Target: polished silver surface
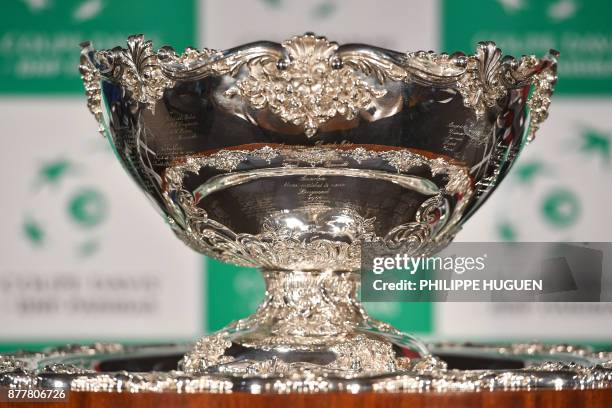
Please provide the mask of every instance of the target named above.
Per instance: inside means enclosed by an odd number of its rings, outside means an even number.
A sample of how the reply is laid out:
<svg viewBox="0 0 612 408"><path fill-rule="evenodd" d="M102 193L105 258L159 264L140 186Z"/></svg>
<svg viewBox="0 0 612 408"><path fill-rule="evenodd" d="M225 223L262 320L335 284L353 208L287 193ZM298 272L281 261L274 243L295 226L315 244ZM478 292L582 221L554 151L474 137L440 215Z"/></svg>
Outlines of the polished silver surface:
<svg viewBox="0 0 612 408"><path fill-rule="evenodd" d="M544 57L503 58L500 50L491 42L480 43L475 54L400 53L362 45L339 45L313 35L304 35L280 44L260 42L225 51L187 49L180 57L167 46L154 53L151 43L138 36L130 37L127 49L96 51L84 43L81 65L89 105L127 170L167 216L178 236L204 254L237 264L294 270L292 266L270 260L278 251L265 251L265 230L274 214L348 211L373 222L375 236L367 239L383 240L393 230L414 220L420 204L434 196L448 207L449 217L437 221L421 244L446 243L457 233L460 225L485 199L506 174L515 157L546 115L556 77L555 54ZM306 225L287 225L281 230L307 247L314 240L324 239L330 246L362 243L364 236L335 236L318 232L327 228L311 218ZM288 250L293 258L302 257L302 269L322 269L297 247ZM444 188L456 176L470 179L459 190ZM348 264L334 266L333 270L354 270L359 257L356 251ZM405 178L434 186L426 191L412 188L416 183L396 183ZM404 241L421 239L421 235L405 234ZM285 240L280 232L270 239Z"/></svg>
<svg viewBox="0 0 612 408"><path fill-rule="evenodd" d="M176 370L177 359L191 346L187 345L128 345L99 343L91 345L71 345L42 352L21 352L0 356L0 385L15 388L62 388L74 391L121 392L231 393L240 391L254 393L277 393L300 392L314 393L340 391L353 393L366 391L381 392L475 392L500 390L571 389L596 389L612 387L612 353L594 351L587 347L533 343L486 345L451 343L427 345L436 356L413 360L403 373L390 373L373 376L356 376L349 378L313 368L306 368L281 374L268 374L232 375L228 373L202 374L190 374Z"/></svg>
<svg viewBox="0 0 612 408"><path fill-rule="evenodd" d="M522 149L546 117L556 78L556 52L543 57L505 58L493 42L479 43L473 55L392 51L360 44L340 45L309 33L281 43L256 42L225 51L187 49L181 56L167 46L157 51L141 36L129 37L127 48L97 51L84 42L81 57L81 69L89 106L124 167L161 212L178 237L195 250L219 260L263 269L267 285L266 298L255 314L199 341L180 363L185 376L230 375L240 378L264 378L281 375L300 379L307 371L340 379L367 378L411 372L420 363L433 371L444 368L420 341L368 317L357 298L362 243L376 242L417 255L430 255L449 243L469 216L483 203L503 178Z"/></svg>

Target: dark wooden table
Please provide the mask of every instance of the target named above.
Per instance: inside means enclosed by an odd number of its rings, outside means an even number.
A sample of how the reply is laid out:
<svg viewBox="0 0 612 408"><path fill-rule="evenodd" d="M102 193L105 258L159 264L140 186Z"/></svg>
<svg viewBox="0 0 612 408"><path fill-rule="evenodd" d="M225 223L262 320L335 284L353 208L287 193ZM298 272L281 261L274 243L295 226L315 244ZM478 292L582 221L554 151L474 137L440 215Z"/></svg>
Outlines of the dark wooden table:
<svg viewBox="0 0 612 408"><path fill-rule="evenodd" d="M197 408L276 408L352 407L461 408L465 407L474 408L575 408L579 407L600 408L612 408L612 388L600 390L572 390L554 391L550 390L449 393L397 394L368 393L354 394L343 393L279 395L275 394L257 395L243 393L223 394L207 394L141 393L137 394L121 393L108 393L72 392L68 402L26 404L22 403L12 403L0 404L3 407L23 408L30 406L37 408L154 408L158 407L169 408L176 407Z"/></svg>

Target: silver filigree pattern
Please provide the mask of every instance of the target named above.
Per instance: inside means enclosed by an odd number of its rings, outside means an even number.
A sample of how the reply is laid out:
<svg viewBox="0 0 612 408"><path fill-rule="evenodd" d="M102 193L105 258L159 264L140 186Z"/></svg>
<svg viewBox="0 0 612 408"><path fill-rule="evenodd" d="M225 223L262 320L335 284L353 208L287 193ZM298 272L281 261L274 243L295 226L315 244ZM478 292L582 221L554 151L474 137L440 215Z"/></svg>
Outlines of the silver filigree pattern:
<svg viewBox="0 0 612 408"><path fill-rule="evenodd" d="M501 79L502 75L502 54L500 49L492 42L482 42L478 44L476 54L472 57L467 59L467 65L466 74L458 81L458 88L463 96L465 105L474 109L477 116L482 116L486 112L487 108L494 106L500 98L506 94L507 88Z"/></svg>
<svg viewBox="0 0 612 408"><path fill-rule="evenodd" d="M369 338L365 336L357 336L349 341L339 342L329 348L336 354L336 360L328 367L331 369L337 368L344 371L348 369L355 371L357 373L365 371L371 373L381 373L398 371L406 361L411 361L407 358L397 358L394 351L391 343Z"/></svg>
<svg viewBox="0 0 612 408"><path fill-rule="evenodd" d="M27 366L24 361L19 359L14 356L0 356L0 374L5 373L9 373L18 370L23 369Z"/></svg>
<svg viewBox="0 0 612 408"><path fill-rule="evenodd" d="M229 334L225 331L221 331L212 335L206 336L197 341L192 351L184 356L179 363L179 368L187 373L192 373L201 372L207 367L231 361L231 357L224 355L226 349L231 346L231 342Z"/></svg>
<svg viewBox="0 0 612 408"><path fill-rule="evenodd" d="M88 41L81 44L82 48L79 69L84 86L87 99L87 106L89 110L94 116L98 124L98 131L103 134L104 131L103 122L101 85L100 86L101 75L98 69L94 65L90 53L92 53L91 45Z"/></svg>
<svg viewBox="0 0 612 408"><path fill-rule="evenodd" d="M262 266L267 268L312 269L316 266L328 269L341 268L357 269L360 261L360 246L362 242L385 242L391 247L410 244L414 251L425 250L425 244L431 244L430 250L448 242L456 232L459 221L473 192L472 184L467 170L442 158L431 159L408 150L387 150L380 152L358 149L320 147L304 148L291 148L265 146L252 150L222 150L206 156L189 158L185 163L171 167L166 172L166 203L175 215L175 219L183 221L183 231L177 231L180 238L201 252L216 256L226 261L249 266ZM456 200L455 207L442 227L437 227L430 215L436 210L446 213L446 201L439 196L422 204L422 209L416 213L423 219L416 219L391 229L384 238L375 236L373 228L373 220L365 219L355 212L346 218L355 220L354 231L347 234L347 241L319 237L316 230L302 230L280 229L271 224L264 224L264 230L259 234L236 233L226 226L209 218L207 213L197 203L204 198L200 193L196 199L193 193L184 188L185 177L189 174L197 174L204 167L232 173L243 163L254 159L265 160L268 165L274 159L281 168L291 167L282 172L287 175L290 170L300 171L298 167L306 165L311 168L352 160L364 166L371 160L382 160L399 174L407 174L419 167L428 168L433 176L443 176L447 180L441 189L441 194L447 194ZM354 170L355 174L365 174L366 170ZM241 177L241 173L234 173L237 178ZM267 168L264 174L272 174ZM317 211L314 207L309 212Z"/></svg>
<svg viewBox="0 0 612 408"><path fill-rule="evenodd" d="M198 342L193 350L184 357L180 366L189 374L222 373L238 375L274 375L287 374L297 369L348 375L380 374L397 368L398 361L390 343L381 336L386 332L396 334L395 329L379 330L375 336L366 335L369 318L356 298L359 286L359 277L356 273L267 271L263 273L266 281L266 295L255 314L233 323L229 327ZM327 363L291 362L284 361L283 354L259 361L251 359L237 359L226 353L232 343L251 350L263 349L268 352L293 349L307 351L314 347L328 347L328 353L335 353L335 358Z"/></svg>
<svg viewBox="0 0 612 408"><path fill-rule="evenodd" d="M131 92L134 99L142 103L147 104L148 108L153 109L155 105L150 102L159 100L166 89L174 85L174 81L165 76L162 72L158 62L157 53L153 50L151 41L145 41L142 35L128 37L127 49L116 49L99 53L97 57L108 65L109 75ZM191 56L187 52L186 57Z"/></svg>
<svg viewBox="0 0 612 408"><path fill-rule="evenodd" d="M534 139L537 131L541 123L547 118L552 96L557 79L557 69L556 64L551 63L547 63L541 71L533 77L534 88L532 95L528 101L528 105L530 109L530 123L528 140L530 141ZM553 56L558 55L553 52Z"/></svg>
<svg viewBox="0 0 612 408"><path fill-rule="evenodd" d="M65 370L54 377L52 373L45 374L45 378L57 387L67 388L75 392L126 392L130 393L153 392L187 393L247 391L253 393L275 393L298 392L314 393L339 391L354 392L357 385L360 391L390 392L477 392L498 390L571 389L595 389L612 387L612 352L596 352L584 347L568 345L548 345L540 343L489 345L446 343L430 345L431 350L442 352L467 350L474 355L481 353L518 356L535 361L547 358L552 360L530 364L525 369L503 370L448 370L433 356L411 361L404 368L406 372L371 379L361 378L342 378L332 375L324 375L309 367L298 370L290 369L285 377L234 377L229 374L190 375L182 371L140 373L136 372L117 372L101 373L92 371L87 360L82 360L71 373ZM94 361L105 358L115 359L130 350L142 352L141 348L155 351L155 347L126 346L116 345L113 352L99 351L97 347L86 346L59 349L52 349L39 353L24 353L0 356L0 362L12 360L11 367L0 372L0 384L14 388L36 388L41 386L40 363L61 356L72 360L84 356L98 357ZM268 371L271 364L266 367L260 364L262 371ZM272 371L280 371L281 361ZM580 359L583 363L574 363L573 359ZM81 354L80 350L90 350L85 354ZM178 352L185 347L177 347Z"/></svg>
<svg viewBox="0 0 612 408"><path fill-rule="evenodd" d="M235 171L239 164L247 160L248 158L262 160L268 164L279 155L278 151L268 146L265 146L259 149L249 151L245 150L221 150L217 153L211 155L199 157L189 157L186 162L187 167L196 173L200 168L207 167L221 171L230 172Z"/></svg>
<svg viewBox="0 0 612 408"><path fill-rule="evenodd" d="M294 38L281 44L288 52L289 63L280 65L275 60L249 66L249 75L227 91L228 96L239 95L257 109L268 107L285 122L304 127L304 131L307 136L312 136L317 132L318 128L337 115L351 121L363 110L367 110L374 99L384 96L387 91L383 88L376 88L360 78L351 67L338 63L333 57L338 48L337 44L328 42L325 38L306 35Z"/></svg>
<svg viewBox="0 0 612 408"><path fill-rule="evenodd" d="M369 49L352 46L341 46L322 37L306 34L275 45L243 47L229 54L210 49L197 50L190 47L180 56L170 47L163 47L156 53L152 48L152 44L141 36L129 36L127 48L94 52L88 42L83 44L81 67L90 109L100 122L100 79L106 79L118 82L132 93L134 99L153 109L165 90L173 86L176 81L195 80L209 76L236 76L244 66L249 72L225 92L228 97L239 97L256 109L267 108L285 122L302 127L306 136L313 136L321 126L336 117L352 120L368 109L373 102L387 94L386 81L410 81L431 85L441 85L457 89L463 97L465 105L473 109L477 117L481 116L511 90L533 85L534 90L531 103L533 133L537 128L537 124L544 120L556 78L556 52L542 59L531 56L524 57L518 62L509 57L503 59L501 51L493 42L480 42L474 55L419 52L389 55L376 48Z"/></svg>

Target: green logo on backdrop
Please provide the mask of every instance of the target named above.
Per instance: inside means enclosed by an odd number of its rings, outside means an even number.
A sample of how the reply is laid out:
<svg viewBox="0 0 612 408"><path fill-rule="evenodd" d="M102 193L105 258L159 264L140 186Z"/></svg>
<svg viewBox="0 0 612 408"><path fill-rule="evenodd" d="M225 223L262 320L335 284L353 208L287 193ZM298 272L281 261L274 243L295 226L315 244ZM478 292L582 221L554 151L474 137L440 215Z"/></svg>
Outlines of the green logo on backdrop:
<svg viewBox="0 0 612 408"><path fill-rule="evenodd" d="M512 170L512 182L530 196L528 202L538 206L539 222L550 231L567 231L579 224L585 219L594 216L583 208L589 201L589 197L581 195L572 180L565 180L561 169L547 156L543 155L537 158L519 162ZM571 133L567 145L567 150L564 155L564 165L570 164L577 168L586 163L598 163L602 173L589 174L589 176L602 180L603 185L609 181L609 173L612 156L611 150L612 140L612 132L608 129L582 123L576 123L574 127L578 130ZM495 226L498 238L505 241L529 240L530 223L520 222L520 216L512 211L499 216ZM557 184L553 187L536 184L543 179L553 180ZM569 240L574 238L570 235L566 235L564 239ZM509 202L515 202L512 198Z"/></svg>
<svg viewBox="0 0 612 408"><path fill-rule="evenodd" d="M149 0L145 2L134 0L6 0L0 8L0 93L26 93L30 94L67 93L82 93L82 87L78 72L79 42L90 39L98 49L125 46L127 35L142 33L149 39L153 40L156 48L169 44L180 49L195 44L195 24L197 16L194 0L183 0L170 4L163 0Z"/></svg>
<svg viewBox="0 0 612 408"><path fill-rule="evenodd" d="M517 56L530 53L542 55L551 48L561 51L557 92L571 94L612 94L612 25L609 20L612 9L612 2L605 0L493 0L489 1L467 0L461 1L443 0L443 49L449 52L460 50L466 52L472 52L477 41L494 40L502 49L505 54Z"/></svg>
<svg viewBox="0 0 612 408"><path fill-rule="evenodd" d="M598 156L606 165L609 165L612 158L611 153L612 137L612 133L603 132L596 129L586 128L582 133L582 142L581 151L588 157L594 155Z"/></svg>
<svg viewBox="0 0 612 408"><path fill-rule="evenodd" d="M99 247L97 229L107 217L109 212L107 197L96 187L88 183L83 184L78 180L80 171L75 163L63 158L41 163L33 185L32 194L28 201L22 223L23 236L35 248L43 248L51 246L52 250L57 250L57 244L62 242L70 248L68 253L81 257L89 256L96 252Z"/></svg>

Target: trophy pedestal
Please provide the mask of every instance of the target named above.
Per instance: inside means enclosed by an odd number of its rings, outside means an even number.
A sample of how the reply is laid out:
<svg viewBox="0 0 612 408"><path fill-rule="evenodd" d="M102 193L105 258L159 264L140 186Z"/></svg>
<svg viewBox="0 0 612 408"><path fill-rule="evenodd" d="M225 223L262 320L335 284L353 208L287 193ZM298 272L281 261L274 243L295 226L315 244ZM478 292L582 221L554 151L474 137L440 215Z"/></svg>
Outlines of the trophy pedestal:
<svg viewBox="0 0 612 408"><path fill-rule="evenodd" d="M198 341L194 349L182 359L179 368L190 375L221 374L251 378L266 378L270 376L300 376L306 373L319 376L329 375L340 378L366 380L372 377L415 370L444 368L444 363L431 356L424 344L415 338L396 329L385 323L369 318L358 299L359 275L353 272L287 271L265 270L263 274L266 282L266 294L256 313Z"/></svg>

